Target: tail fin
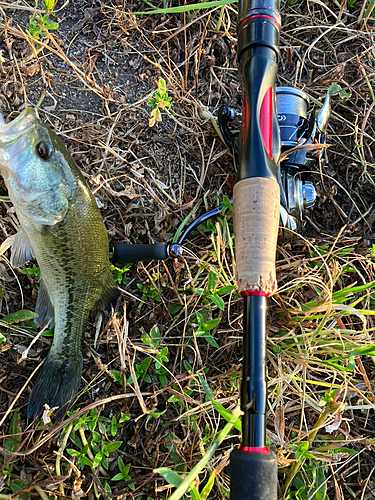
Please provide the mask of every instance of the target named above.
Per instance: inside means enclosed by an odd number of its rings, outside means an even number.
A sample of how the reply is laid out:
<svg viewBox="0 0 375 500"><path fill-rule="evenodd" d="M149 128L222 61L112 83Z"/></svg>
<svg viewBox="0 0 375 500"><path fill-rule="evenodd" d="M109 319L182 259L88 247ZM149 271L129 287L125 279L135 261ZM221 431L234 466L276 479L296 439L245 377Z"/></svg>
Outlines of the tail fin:
<svg viewBox="0 0 375 500"><path fill-rule="evenodd" d="M51 409L57 406L59 407L55 414L55 419L58 420L62 418L72 403L72 399L79 390L82 370L82 357L80 353L76 359L57 359L51 356L48 356L36 381L31 393L27 410L27 414L28 418L34 419L43 414L45 404L48 404Z"/></svg>

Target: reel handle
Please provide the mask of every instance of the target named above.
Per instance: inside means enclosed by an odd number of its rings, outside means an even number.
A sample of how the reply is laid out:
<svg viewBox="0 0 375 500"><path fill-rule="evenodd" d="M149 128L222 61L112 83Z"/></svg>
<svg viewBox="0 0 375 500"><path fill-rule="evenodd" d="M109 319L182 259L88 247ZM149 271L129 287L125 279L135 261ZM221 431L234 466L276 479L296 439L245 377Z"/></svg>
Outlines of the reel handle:
<svg viewBox="0 0 375 500"><path fill-rule="evenodd" d="M167 244L163 243L149 244L133 244L117 243L114 245L113 262L123 265L142 261L155 260L165 260L170 257L173 258L177 257L182 252L181 246L177 244Z"/></svg>

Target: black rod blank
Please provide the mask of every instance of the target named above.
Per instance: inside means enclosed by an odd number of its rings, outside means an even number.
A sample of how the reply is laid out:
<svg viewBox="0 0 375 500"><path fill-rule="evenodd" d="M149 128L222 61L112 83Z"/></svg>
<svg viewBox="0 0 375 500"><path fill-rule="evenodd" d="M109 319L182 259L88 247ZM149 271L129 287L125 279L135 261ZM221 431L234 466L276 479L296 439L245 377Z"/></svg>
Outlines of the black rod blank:
<svg viewBox="0 0 375 500"><path fill-rule="evenodd" d="M242 420L242 446L261 448L265 446L265 419L267 406L266 361L266 296L244 296L244 318L243 341L243 356L241 390L241 409L244 413Z"/></svg>

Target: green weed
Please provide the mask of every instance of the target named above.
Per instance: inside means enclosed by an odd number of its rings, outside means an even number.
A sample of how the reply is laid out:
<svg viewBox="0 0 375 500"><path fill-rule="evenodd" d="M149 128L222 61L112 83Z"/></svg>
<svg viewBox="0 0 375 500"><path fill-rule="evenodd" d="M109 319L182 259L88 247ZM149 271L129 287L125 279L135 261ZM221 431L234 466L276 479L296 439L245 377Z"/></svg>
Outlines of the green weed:
<svg viewBox="0 0 375 500"><path fill-rule="evenodd" d="M168 483L176 488L168 500L178 500L181 498L190 498L194 500L206 500L212 491L217 473L215 469L212 470L208 465L209 461L213 456L222 442L230 433L239 421L239 411L237 408L231 415L228 411L228 421L220 432L216 436L206 428L203 432L200 448L202 455L202 459L197 462L190 472L186 472L185 467L176 466L175 470L166 467L162 467L154 470L154 472L159 473ZM197 487L197 482L199 475L207 466L209 473L209 478L200 492ZM212 398L212 402L214 401L213 394L210 390L207 383L205 383L205 389ZM196 432L199 428L191 422L192 429ZM205 443L209 446L206 451L204 447ZM178 455L174 455L177 462L178 460ZM200 376L200 381L205 380ZM180 474L184 471L184 475Z"/></svg>
<svg viewBox="0 0 375 500"><path fill-rule="evenodd" d="M152 98L148 100L147 106L155 108L151 112L151 117L149 121L149 126L152 127L154 126L156 122L161 122L162 118L161 111L172 108L172 98L168 95L166 87L166 83L164 79L160 78L158 82L158 90L154 93Z"/></svg>
<svg viewBox="0 0 375 500"><path fill-rule="evenodd" d="M132 264L128 264L121 268L119 268L111 264L109 265L110 269L116 282L120 285L126 285L127 283L126 274L129 270L131 268Z"/></svg>
<svg viewBox="0 0 375 500"><path fill-rule="evenodd" d="M130 469L130 465L125 466L123 461L121 457L118 457L118 467L120 471L119 473L114 476L111 480L114 481L124 480L125 481L131 481L131 477L129 473ZM130 490L134 490L135 488L134 484L129 482L128 486Z"/></svg>
<svg viewBox="0 0 375 500"><path fill-rule="evenodd" d="M213 319L203 315L198 311L196 311L194 316L190 317L190 322L194 328L193 333L194 336L199 338L200 337L204 338L210 345L216 348L220 348L216 341L213 337L209 332L215 328L220 322L222 318L215 318Z"/></svg>
<svg viewBox="0 0 375 500"><path fill-rule="evenodd" d="M53 21L49 18L54 15L53 12L56 2L56 0L45 0L42 3L42 8L45 12L45 14L41 14L36 12L37 6L37 0L36 0L35 11L30 17L26 32L30 36L35 40L38 41L48 37L48 32L53 30L57 30L59 26L58 22ZM36 48L38 49L41 47L37 45Z"/></svg>
<svg viewBox="0 0 375 500"><path fill-rule="evenodd" d="M3 321L4 321L10 324L16 324L29 321L32 320L37 317L37 313L27 310L21 310L14 313L9 314L3 317Z"/></svg>
<svg viewBox="0 0 375 500"><path fill-rule="evenodd" d="M29 275L27 276L32 276L37 280L39 280L40 276L40 268L34 265L32 268L19 269L18 271L22 274Z"/></svg>
<svg viewBox="0 0 375 500"><path fill-rule="evenodd" d="M109 465L108 461L110 454L116 452L122 445L124 441L112 441L130 417L122 413L117 418L114 416L110 419L101 415L97 408L93 408L90 412L86 413L69 424L64 428L62 432L64 447L70 442L73 446L66 448L66 452L73 457L82 471L86 466L90 468L93 474L99 475L104 490L107 494L111 494L111 489L108 481L118 481L122 479L127 481L131 481L131 475L129 474L130 466L125 466L120 456L117 457L119 472L113 475L109 470ZM56 471L60 473L60 460L56 462ZM133 483L127 484L132 491L135 488ZM93 489L97 492L95 484ZM67 415L72 416L71 411Z"/></svg>
<svg viewBox="0 0 375 500"><path fill-rule="evenodd" d="M194 288L194 292L200 294L202 298L202 304L205 305L212 304L217 307L223 312L225 308L225 304L222 296L227 294L235 290L237 288L233 285L228 285L218 286L219 277L216 271L212 270L208 274L207 288Z"/></svg>
<svg viewBox="0 0 375 500"><path fill-rule="evenodd" d="M305 465L302 471L297 473L292 482L293 490L289 492L285 499L290 500L294 499L297 500L328 500L327 491L327 477L328 467L322 462L314 460L308 460Z"/></svg>
<svg viewBox="0 0 375 500"><path fill-rule="evenodd" d="M152 383L152 381L158 381L162 387L166 387L168 384L168 371L163 364L168 362L168 346L158 350L161 340L160 333L156 325L151 330L149 334L143 329L141 339L144 345L152 349L155 354L144 359L139 363L134 365L134 371L136 378L142 382L148 383ZM114 378L115 381L123 385L123 379L122 372L115 370L110 370L110 372ZM130 375L125 381L126 385L133 384L133 377ZM149 372L149 369L152 363L154 363L154 370Z"/></svg>
<svg viewBox="0 0 375 500"><path fill-rule="evenodd" d="M9 429L9 433L10 437L7 438L4 443L4 448L11 453L15 451L20 447L22 436L21 434L22 430L19 424L19 413L17 409L13 414ZM14 458L10 457L4 457L3 461L2 470L3 481L13 493L16 493L24 488L25 486L21 479L15 478L13 474L13 466ZM28 500L28 493L23 493L18 497L22 500ZM0 478L0 484L1 482L1 476Z"/></svg>
<svg viewBox="0 0 375 500"><path fill-rule="evenodd" d="M145 302L150 298L154 299L157 302L161 302L161 298L159 292L153 287L148 287L140 283L136 283L138 288L142 293L142 301ZM142 303L140 303L139 307L141 308L142 307ZM148 284L151 281L147 280ZM156 277L155 282L157 279Z"/></svg>
<svg viewBox="0 0 375 500"><path fill-rule="evenodd" d="M367 19L370 18L373 14L375 6L375 0L370 0L368 5L360 21L363 19Z"/></svg>
<svg viewBox="0 0 375 500"><path fill-rule="evenodd" d="M165 14L169 14L182 13L192 11L196 11L210 9L216 7L224 6L232 4L237 3L237 0L217 0L213 1L209 1L192 4L188 4L181 6L165 8L154 8L154 10L149 11L137 12L132 13L135 15ZM155 7L148 2L145 2L150 6Z"/></svg>
<svg viewBox="0 0 375 500"><path fill-rule="evenodd" d="M329 88L327 92L328 94L333 95L339 95L339 96L342 100L344 105L348 104L347 103L347 99L351 98L351 93L343 89L342 88L339 84L332 84Z"/></svg>

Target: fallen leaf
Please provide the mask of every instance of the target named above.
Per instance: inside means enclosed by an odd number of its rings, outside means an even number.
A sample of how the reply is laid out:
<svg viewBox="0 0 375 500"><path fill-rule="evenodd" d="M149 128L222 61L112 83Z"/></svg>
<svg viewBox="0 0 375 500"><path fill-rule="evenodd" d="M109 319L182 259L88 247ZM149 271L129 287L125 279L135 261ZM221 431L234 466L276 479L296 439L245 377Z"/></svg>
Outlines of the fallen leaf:
<svg viewBox="0 0 375 500"><path fill-rule="evenodd" d="M341 414L336 414L334 418L334 423L325 427L326 432L331 433L335 431L336 430L338 430L341 424L342 418Z"/></svg>
<svg viewBox="0 0 375 500"><path fill-rule="evenodd" d="M71 495L71 497L73 500L81 498L87 494L82 490L81 486L84 478L80 477L74 482L73 487L73 489Z"/></svg>
<svg viewBox="0 0 375 500"><path fill-rule="evenodd" d="M21 66L21 70L25 73L27 77L31 77L40 72L40 66L38 62L34 62L34 63L28 66Z"/></svg>
<svg viewBox="0 0 375 500"><path fill-rule="evenodd" d="M275 411L274 427L279 439L281 444L284 444L284 435L285 425L284 412L284 408L282 404L278 404Z"/></svg>

